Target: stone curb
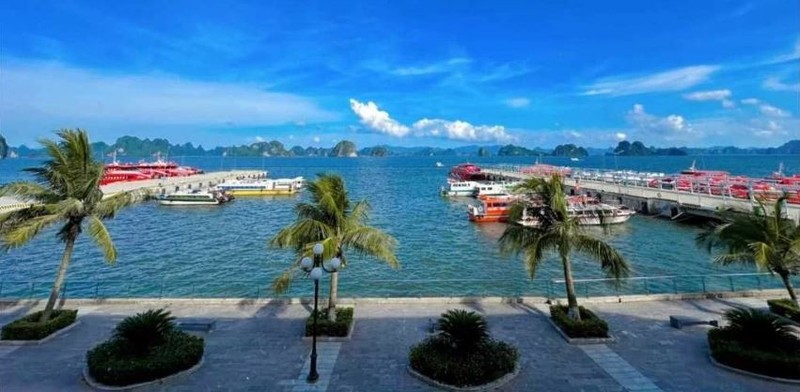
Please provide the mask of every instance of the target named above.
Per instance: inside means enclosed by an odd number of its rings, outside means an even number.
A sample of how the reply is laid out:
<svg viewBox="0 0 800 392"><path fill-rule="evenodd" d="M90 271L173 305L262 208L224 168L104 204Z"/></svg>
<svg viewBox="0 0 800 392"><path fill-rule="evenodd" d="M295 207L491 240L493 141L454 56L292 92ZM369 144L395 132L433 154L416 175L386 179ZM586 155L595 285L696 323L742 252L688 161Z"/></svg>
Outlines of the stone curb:
<svg viewBox="0 0 800 392"><path fill-rule="evenodd" d="M347 335L342 337L336 336L317 336L317 342L347 342L351 341L354 329L356 322L355 317L352 322L348 331ZM314 336L302 336L302 340L306 342L312 342Z"/></svg>
<svg viewBox="0 0 800 392"><path fill-rule="evenodd" d="M490 383L478 386L466 387L459 387L439 382L417 372L409 366L406 366L407 371L414 377L428 384L437 388L452 391L481 392L494 390L506 384L513 379L519 374L521 368L519 358L513 371Z"/></svg>
<svg viewBox="0 0 800 392"><path fill-rule="evenodd" d="M51 340L63 334L80 324L80 320L76 319L73 323L65 327L60 329L49 335L39 340L0 340L0 346L20 346L39 345Z"/></svg>
<svg viewBox="0 0 800 392"><path fill-rule="evenodd" d="M293 298L116 298L94 299L66 299L65 303L73 306L78 305L129 304L143 305L152 304L156 305L179 304L230 305L273 305L280 306L304 304L308 305L313 304L313 298L298 298ZM342 298L339 303L343 305L373 304L500 304L523 303L544 303L548 301L556 301L560 298L532 297L525 296L519 297L507 297L492 296L488 297L388 297ZM758 298L779 297L786 291L782 289L708 293L662 294L593 297L581 298L582 303L612 303L652 301L695 300L708 299L754 297ZM0 305L36 305L44 301L40 299L26 299L0 298Z"/></svg>
<svg viewBox="0 0 800 392"><path fill-rule="evenodd" d="M610 334L608 338L570 338L548 315L547 319L551 326L569 343L575 345L580 345L603 344L612 343L616 342L616 338Z"/></svg>
<svg viewBox="0 0 800 392"><path fill-rule="evenodd" d="M731 372L738 373L746 376L763 379L765 380L783 383L790 384L800 385L800 379L788 379L776 377L768 376L744 370L733 367L717 362L709 352L709 358L712 364L716 366Z"/></svg>
<svg viewBox="0 0 800 392"><path fill-rule="evenodd" d="M94 380L88 373L88 368L84 365L82 372L82 376L87 385L96 390L107 391L127 391L136 389L155 384L162 384L186 376L193 373L203 365L205 357L205 355L203 355L198 363L190 368L174 374L158 379L146 382L125 386L110 386L102 384Z"/></svg>

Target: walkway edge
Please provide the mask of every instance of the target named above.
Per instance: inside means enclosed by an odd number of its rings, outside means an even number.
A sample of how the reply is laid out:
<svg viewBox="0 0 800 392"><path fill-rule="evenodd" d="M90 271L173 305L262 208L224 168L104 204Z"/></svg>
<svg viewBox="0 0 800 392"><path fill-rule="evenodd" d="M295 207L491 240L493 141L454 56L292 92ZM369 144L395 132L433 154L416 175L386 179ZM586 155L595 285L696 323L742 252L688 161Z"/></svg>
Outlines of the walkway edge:
<svg viewBox="0 0 800 392"><path fill-rule="evenodd" d="M203 365L205 357L205 355L203 355L198 363L190 368L174 374L158 379L146 382L125 386L109 386L95 381L88 372L88 367L84 365L82 372L82 377L86 384L95 390L108 391L125 391L143 387L155 384L161 384L193 373Z"/></svg>
<svg viewBox="0 0 800 392"><path fill-rule="evenodd" d="M406 366L408 372L416 378L428 384L438 388L450 391L477 392L492 391L506 384L517 376L521 369L521 364L520 366L521 359L519 359L513 371L490 383L478 386L468 387L458 387L439 382L417 372L409 366Z"/></svg>
<svg viewBox="0 0 800 392"><path fill-rule="evenodd" d="M788 384L800 385L800 379L788 379L764 375L740 369L723 364L716 361L710 353L709 354L710 362L714 365L718 367L734 373L738 373L747 376L760 379L777 382Z"/></svg>

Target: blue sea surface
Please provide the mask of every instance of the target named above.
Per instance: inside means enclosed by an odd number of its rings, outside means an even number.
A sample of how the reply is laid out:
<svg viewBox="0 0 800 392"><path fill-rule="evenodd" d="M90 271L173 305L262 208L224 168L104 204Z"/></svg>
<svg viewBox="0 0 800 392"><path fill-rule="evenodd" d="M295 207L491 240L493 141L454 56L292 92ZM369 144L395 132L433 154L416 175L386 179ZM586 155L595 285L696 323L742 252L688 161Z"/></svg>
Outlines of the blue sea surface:
<svg viewBox="0 0 800 392"><path fill-rule="evenodd" d="M303 176L309 179L322 172L337 172L345 178L352 199L367 199L372 206L371 223L398 238L397 253L401 266L397 271L380 262L353 254L348 255L349 265L340 275L340 296L387 296L546 295L563 293L562 284L552 281L563 278L559 260L549 256L532 281L521 259L499 253L497 241L503 230L504 224L473 224L467 220L466 199L449 199L438 196L450 167L467 159L459 157L318 158L262 158L178 157L174 160L209 171L236 169L266 169L273 178ZM81 236L70 267L66 292L68 297L160 296L169 297L274 297L270 283L294 261L292 252L268 247L268 239L295 219L293 207L305 194L290 197L240 198L222 207L164 207L148 201L129 208L107 223L120 255L115 265L108 265L87 236ZM713 265L709 254L695 246L694 239L700 228L642 215L608 232L594 230L622 252L638 277L651 276L698 275L694 278L632 281L620 289L629 292L698 291L703 285L708 289L781 287L776 279L759 277L717 278L702 275L756 271L749 269ZM799 156L745 156L665 157L613 157L593 156L575 163L566 158L545 157L544 163L582 167L674 173L691 165L757 177L769 175L783 162L786 173L800 172ZM46 231L27 245L0 255L0 297L43 297L49 290L64 246L55 239L55 230ZM39 164L36 159L11 159L0 161L0 184L26 177L21 169ZM603 278L599 265L578 255L574 256L574 272L577 278ZM477 164L533 164L533 157L470 157ZM300 274L284 296L308 296L311 283ZM596 295L618 290L604 284L578 283L580 295ZM435 167L439 160L445 167Z"/></svg>

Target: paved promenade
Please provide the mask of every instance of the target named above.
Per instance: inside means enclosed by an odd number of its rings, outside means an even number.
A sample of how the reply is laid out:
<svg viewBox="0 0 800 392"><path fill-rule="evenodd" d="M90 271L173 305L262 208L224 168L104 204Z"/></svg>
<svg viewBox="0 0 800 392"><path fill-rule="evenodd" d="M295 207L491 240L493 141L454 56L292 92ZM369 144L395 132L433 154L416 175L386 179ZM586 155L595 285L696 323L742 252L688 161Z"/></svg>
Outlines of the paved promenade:
<svg viewBox="0 0 800 392"><path fill-rule="evenodd" d="M429 319L435 319L447 309L462 308L478 311L487 317L493 336L514 343L522 353L520 375L500 390L509 391L798 391L800 387L754 379L717 368L709 362L705 335L709 327L695 326L679 330L669 327L668 316L673 314L709 318L721 318L721 312L733 305L765 306L764 298L727 299L686 301L657 301L593 304L588 306L607 319L618 342L590 347L580 347L567 344L548 323L546 305L525 303L431 304L358 304L355 311L356 322L352 341L320 344L320 381L315 385L305 384L310 343L301 341L304 319L310 311L306 305L202 304L175 304L167 307L178 317L209 317L217 320L216 329L206 336L206 355L204 364L197 372L168 384L145 389L151 391L270 391L283 392L322 391L339 392L362 391L435 391L406 372L408 348L425 337ZM91 391L80 379L86 351L107 338L116 324L124 317L157 306L109 304L79 306L79 326L40 346L0 346L0 392ZM23 305L0 307L0 324L4 324L30 310Z"/></svg>

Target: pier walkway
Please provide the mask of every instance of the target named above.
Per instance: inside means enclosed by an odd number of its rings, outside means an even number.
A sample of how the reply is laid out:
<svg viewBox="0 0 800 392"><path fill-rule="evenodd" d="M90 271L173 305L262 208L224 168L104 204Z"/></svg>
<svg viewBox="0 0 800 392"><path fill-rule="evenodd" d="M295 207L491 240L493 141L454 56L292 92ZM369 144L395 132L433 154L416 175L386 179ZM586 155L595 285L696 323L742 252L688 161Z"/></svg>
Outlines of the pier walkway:
<svg viewBox="0 0 800 392"><path fill-rule="evenodd" d="M706 335L710 326L696 326L680 329L669 327L669 315L719 319L724 311L732 306L764 307L764 298L730 298L683 301L656 301L585 304L607 320L617 342L588 349L568 344L549 324L546 304L542 302L506 303L482 301L468 303L422 302L355 304L355 330L350 341L338 343L320 343L319 349L325 356L320 380L314 385L305 383L310 344L300 338L310 311L308 305L244 301L225 304L197 300L173 303L155 300L137 303L89 302L66 305L79 308L79 325L45 344L30 346L0 346L0 390L7 392L92 391L81 379L86 351L108 338L116 324L125 317L152 308L166 307L177 317L215 318L217 327L206 335L204 364L194 373L142 390L151 391L267 391L276 392L309 391L334 392L437 391L407 373L409 347L426 338L429 321L449 309L458 308L476 311L486 316L493 337L512 343L519 348L521 369L518 376L502 387L500 391L709 391L731 392L754 391L796 391L798 387L745 376L716 367L709 361ZM32 310L27 303L0 306L0 326Z"/></svg>
<svg viewBox="0 0 800 392"><path fill-rule="evenodd" d="M602 200L615 200L641 212L665 215L672 218L681 213L712 216L718 211L730 210L744 212L754 211L759 206L755 200L736 198L729 195L718 195L650 187L624 181L603 180L570 176L566 176L563 181L566 186L579 192L584 192L588 191L604 195ZM502 166L496 167L481 168L481 172L490 178L501 180L523 180L538 176L532 173L523 173L518 166ZM800 223L800 205L794 204L786 204L787 218Z"/></svg>
<svg viewBox="0 0 800 392"><path fill-rule="evenodd" d="M156 195L173 193L180 190L195 189L204 189L212 187L220 183L240 178L258 178L264 175L264 171L252 170L235 170L233 171L225 171L211 172L182 177L169 177L148 180L124 182L118 182L102 186L101 189L104 193L104 197L109 197L122 192L133 192L139 197L149 194ZM0 213L7 212L29 207L31 204L8 197L0 197Z"/></svg>

